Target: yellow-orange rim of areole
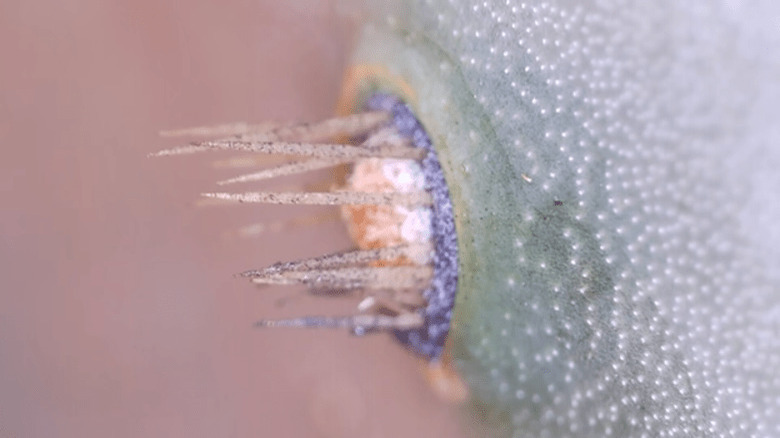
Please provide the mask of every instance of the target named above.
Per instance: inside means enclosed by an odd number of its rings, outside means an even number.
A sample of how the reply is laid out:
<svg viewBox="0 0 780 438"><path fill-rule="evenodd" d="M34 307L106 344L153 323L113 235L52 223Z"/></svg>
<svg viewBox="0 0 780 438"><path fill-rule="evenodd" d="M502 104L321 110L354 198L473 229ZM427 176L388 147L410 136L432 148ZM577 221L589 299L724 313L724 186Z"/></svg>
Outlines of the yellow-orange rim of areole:
<svg viewBox="0 0 780 438"><path fill-rule="evenodd" d="M395 94L404 101L412 106L417 104L417 96L411 86L399 76L392 73L385 67L373 64L356 64L347 68L343 78L341 91L337 102L336 115L345 116L361 110L355 107L360 104L368 97L367 93L381 91L390 92Z"/></svg>

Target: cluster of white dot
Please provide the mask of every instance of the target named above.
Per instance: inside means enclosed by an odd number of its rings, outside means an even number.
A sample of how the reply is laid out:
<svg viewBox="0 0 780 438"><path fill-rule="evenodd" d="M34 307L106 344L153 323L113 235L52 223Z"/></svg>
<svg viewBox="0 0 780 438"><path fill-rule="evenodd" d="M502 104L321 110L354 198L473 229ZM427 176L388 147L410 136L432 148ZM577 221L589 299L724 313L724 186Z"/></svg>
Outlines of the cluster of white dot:
<svg viewBox="0 0 780 438"><path fill-rule="evenodd" d="M382 174L393 186L395 190L405 193L426 190L425 183L425 178L420 164L414 160L384 159L382 163ZM426 243L431 241L432 231L431 221L432 215L432 209L428 207L421 207L411 208L403 206L395 206L394 210L404 218L400 228L401 236L406 242L415 243Z"/></svg>
<svg viewBox="0 0 780 438"><path fill-rule="evenodd" d="M516 436L723 437L780 437L780 287L770 281L772 270L739 234L743 197L726 164L718 161L723 151L739 147L740 123L735 105L742 103L729 43L717 9L694 2L574 1L526 2L426 1L400 23L426 36L451 55L477 103L489 118L504 154L520 179L498 181L527 208L516 214L527 234L506 237L514 243L512 253L499 256L513 263L503 283L505 298L492 321L478 321L473 330L486 334L471 350L480 363L465 366L476 392L508 413ZM492 150L479 149L473 155L489 163ZM443 62L442 69L452 75L453 67ZM461 170L475 174L476 163ZM539 290L527 291L529 284L545 286ZM530 298L514 303L511 296Z"/></svg>

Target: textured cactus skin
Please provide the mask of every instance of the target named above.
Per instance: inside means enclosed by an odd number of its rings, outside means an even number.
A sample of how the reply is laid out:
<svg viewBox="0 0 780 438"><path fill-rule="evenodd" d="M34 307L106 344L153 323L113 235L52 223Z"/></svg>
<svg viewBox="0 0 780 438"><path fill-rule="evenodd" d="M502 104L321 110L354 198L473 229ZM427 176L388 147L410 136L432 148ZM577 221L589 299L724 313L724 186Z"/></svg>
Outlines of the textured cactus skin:
<svg viewBox="0 0 780 438"><path fill-rule="evenodd" d="M776 195L756 196L745 168L733 170L740 150L764 148L766 160L777 163L777 133L763 132L750 104L759 84L777 97L777 83L754 83L725 15L716 5L687 7L672 2L605 2L581 7L579 2L436 2L370 3L371 17L355 53L355 62L381 65L408 83L417 94L409 99L437 147L455 205L461 268L454 320L450 331L455 359L476 400L508 435L533 437L780 436L780 289L776 232L766 233L775 243L761 243L754 225L778 218L778 208L764 205L753 217L744 212L756 206L755 199L778 200Z"/></svg>

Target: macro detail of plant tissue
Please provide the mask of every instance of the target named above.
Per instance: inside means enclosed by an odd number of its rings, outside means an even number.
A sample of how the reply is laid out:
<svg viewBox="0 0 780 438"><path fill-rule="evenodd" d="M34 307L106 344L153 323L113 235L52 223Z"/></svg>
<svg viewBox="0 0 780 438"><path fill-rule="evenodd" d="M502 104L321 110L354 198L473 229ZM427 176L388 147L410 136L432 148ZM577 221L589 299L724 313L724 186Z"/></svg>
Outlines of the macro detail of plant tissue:
<svg viewBox="0 0 780 438"><path fill-rule="evenodd" d="M242 273L256 284L304 284L315 295L358 298L353 313L345 315L294 315L282 320L260 320L261 327L342 328L359 335L387 332L430 365L431 381L445 397L463 402L500 437L780 437L780 235L776 225L780 215L780 135L773 107L780 96L779 8L769 2L641 3L614 0L598 2L442 1L355 3L362 21L335 118L310 124L225 126L197 132L213 138L156 154L165 156L217 149L296 158L223 182L226 187L327 168L333 169L333 181L324 191L214 191L204 195L229 202L336 205L356 248Z"/></svg>

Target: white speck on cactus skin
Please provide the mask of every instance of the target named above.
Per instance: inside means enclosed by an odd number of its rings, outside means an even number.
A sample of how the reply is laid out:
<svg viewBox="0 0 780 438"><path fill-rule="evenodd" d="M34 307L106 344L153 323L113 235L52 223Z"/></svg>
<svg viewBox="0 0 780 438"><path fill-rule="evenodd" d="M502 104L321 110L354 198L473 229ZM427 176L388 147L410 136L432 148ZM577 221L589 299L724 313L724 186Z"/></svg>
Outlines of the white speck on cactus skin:
<svg viewBox="0 0 780 438"><path fill-rule="evenodd" d="M777 28L764 26L768 34L750 30L759 14L744 12L739 5L717 3L601 1L592 6L573 1L527 2L506 1L374 2L375 23L366 27L355 57L358 62L382 64L408 82L418 94L412 104L438 149L454 202L461 263L458 298L450 334L456 361L480 405L493 409L512 436L527 437L773 437L780 436L780 203L778 129L770 111L780 98L778 48ZM763 7L777 18L778 7L765 2Z"/></svg>

